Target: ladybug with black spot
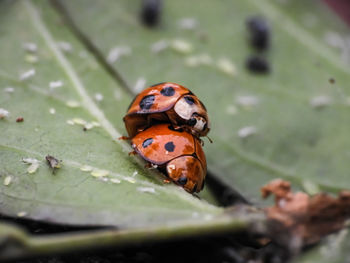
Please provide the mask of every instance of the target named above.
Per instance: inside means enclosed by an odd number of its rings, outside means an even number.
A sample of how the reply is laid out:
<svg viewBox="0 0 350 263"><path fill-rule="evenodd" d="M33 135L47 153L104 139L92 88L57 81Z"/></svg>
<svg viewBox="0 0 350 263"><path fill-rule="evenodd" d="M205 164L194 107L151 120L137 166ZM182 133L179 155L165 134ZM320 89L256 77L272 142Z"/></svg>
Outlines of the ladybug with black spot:
<svg viewBox="0 0 350 263"><path fill-rule="evenodd" d="M157 168L177 184L182 186L187 191L191 193L201 191L204 186L204 181L207 168L205 155L202 149L200 140L196 137L180 128L180 129L175 130L172 125L166 124L158 124L150 127L139 133L131 139L131 143L134 151L151 164L159 166Z"/></svg>
<svg viewBox="0 0 350 263"><path fill-rule="evenodd" d="M204 105L190 90L178 84L169 82L159 83L146 89L136 96L129 107L127 113L124 118L126 129L130 138L132 138L141 131L155 124L162 123L170 123L174 129L178 129L182 128L197 137L206 136L210 129L208 114Z"/></svg>

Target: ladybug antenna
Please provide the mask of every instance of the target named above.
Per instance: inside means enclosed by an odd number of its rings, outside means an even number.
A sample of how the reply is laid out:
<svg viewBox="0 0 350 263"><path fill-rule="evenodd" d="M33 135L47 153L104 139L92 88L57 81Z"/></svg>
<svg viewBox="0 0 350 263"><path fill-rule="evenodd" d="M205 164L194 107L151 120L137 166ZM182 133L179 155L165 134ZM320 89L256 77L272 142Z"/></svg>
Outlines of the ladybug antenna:
<svg viewBox="0 0 350 263"><path fill-rule="evenodd" d="M206 136L204 137L208 137L207 138L211 144L212 143L214 142L209 138L211 137Z"/></svg>

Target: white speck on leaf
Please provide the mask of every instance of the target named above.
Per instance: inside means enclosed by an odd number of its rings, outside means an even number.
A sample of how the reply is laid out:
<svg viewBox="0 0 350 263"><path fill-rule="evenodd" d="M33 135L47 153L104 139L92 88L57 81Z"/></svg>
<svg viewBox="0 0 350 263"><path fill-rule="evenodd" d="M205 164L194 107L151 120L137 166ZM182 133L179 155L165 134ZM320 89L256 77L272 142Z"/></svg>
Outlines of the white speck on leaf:
<svg viewBox="0 0 350 263"><path fill-rule="evenodd" d="M89 172L93 170L93 167L86 165L82 165L84 166L80 167L80 170L85 172Z"/></svg>
<svg viewBox="0 0 350 263"><path fill-rule="evenodd" d="M329 45L340 50L341 55L340 55L342 60L347 63L349 63L350 61L350 41L349 37L345 37L339 33L330 31L325 34L325 42Z"/></svg>
<svg viewBox="0 0 350 263"><path fill-rule="evenodd" d="M95 127L100 127L101 125L99 122L93 121L90 123Z"/></svg>
<svg viewBox="0 0 350 263"><path fill-rule="evenodd" d="M27 212L23 211L21 211L17 213L18 218L19 217L23 217L27 215Z"/></svg>
<svg viewBox="0 0 350 263"><path fill-rule="evenodd" d="M238 136L241 138L246 138L252 135L257 133L257 131L256 127L252 126L248 126L241 128L238 132Z"/></svg>
<svg viewBox="0 0 350 263"><path fill-rule="evenodd" d="M122 93L120 89L115 89L113 95L114 93L114 98L118 101L120 101L122 98Z"/></svg>
<svg viewBox="0 0 350 263"><path fill-rule="evenodd" d="M32 164L27 168L27 172L30 174L32 174L36 172L39 167L39 163L34 163Z"/></svg>
<svg viewBox="0 0 350 263"><path fill-rule="evenodd" d="M226 74L231 76L235 76L237 73L236 67L229 59L225 58L222 58L217 61L217 66L219 70Z"/></svg>
<svg viewBox="0 0 350 263"><path fill-rule="evenodd" d="M128 181L128 182L133 184L137 182L136 181L134 178L130 177L125 177L124 180Z"/></svg>
<svg viewBox="0 0 350 263"><path fill-rule="evenodd" d="M208 214L206 215L205 215L203 219L206 221L209 221L213 219L214 218L213 215L209 214Z"/></svg>
<svg viewBox="0 0 350 263"><path fill-rule="evenodd" d="M113 48L109 51L107 58L107 62L111 64L117 61L120 57L130 55L132 52L131 48L127 46L117 46Z"/></svg>
<svg viewBox="0 0 350 263"><path fill-rule="evenodd" d="M134 177L139 173L136 171L134 171L132 175L132 177Z"/></svg>
<svg viewBox="0 0 350 263"><path fill-rule="evenodd" d="M84 127L86 130L90 130L90 129L94 128L94 125L91 123L87 122L84 126Z"/></svg>
<svg viewBox="0 0 350 263"><path fill-rule="evenodd" d="M92 176L97 177L103 177L108 175L109 173L110 172L106 170L94 169L91 173Z"/></svg>
<svg viewBox="0 0 350 263"><path fill-rule="evenodd" d="M317 96L311 99L310 101L310 105L315 108L321 108L330 105L332 101L330 97L329 96L321 95L322 96Z"/></svg>
<svg viewBox="0 0 350 263"><path fill-rule="evenodd" d="M139 78L138 78L133 88L133 91L136 93L138 93L142 91L145 87L146 83L146 79L142 77L141 77Z"/></svg>
<svg viewBox="0 0 350 263"><path fill-rule="evenodd" d="M63 82L59 80L57 81L52 81L49 83L49 87L52 92L54 89L55 89L63 86Z"/></svg>
<svg viewBox="0 0 350 263"><path fill-rule="evenodd" d="M192 215L193 218L198 218L199 214L198 212L193 212Z"/></svg>
<svg viewBox="0 0 350 263"><path fill-rule="evenodd" d="M120 180L116 178L112 178L111 177L110 182L117 184L121 183L121 180Z"/></svg>
<svg viewBox="0 0 350 263"><path fill-rule="evenodd" d="M152 44L150 50L151 48L151 52L156 54L159 53L169 47L169 45L168 41L164 40L159 40L161 41L158 41Z"/></svg>
<svg viewBox="0 0 350 263"><path fill-rule="evenodd" d="M65 41L60 41L55 44L63 51L67 53L72 52L73 49L71 44Z"/></svg>
<svg viewBox="0 0 350 263"><path fill-rule="evenodd" d="M176 39L172 41L171 45L172 49L179 53L184 54L188 54L192 52L193 51L193 47L192 44L184 40L180 39Z"/></svg>
<svg viewBox="0 0 350 263"><path fill-rule="evenodd" d="M3 183L5 186L11 185L10 184L12 180L12 176L6 176Z"/></svg>
<svg viewBox="0 0 350 263"><path fill-rule="evenodd" d="M66 102L66 105L71 108L75 108L80 107L80 103L79 102L72 100L70 100Z"/></svg>
<svg viewBox="0 0 350 263"><path fill-rule="evenodd" d="M66 123L70 125L74 125L74 121L72 120L67 120Z"/></svg>
<svg viewBox="0 0 350 263"><path fill-rule="evenodd" d="M151 193L155 194L156 192L154 188L150 187L137 187L137 191L145 193Z"/></svg>
<svg viewBox="0 0 350 263"><path fill-rule="evenodd" d="M23 43L23 46L24 50L28 51L29 52L37 52L37 48L38 49L36 44L31 42L25 42L27 43Z"/></svg>
<svg viewBox="0 0 350 263"><path fill-rule="evenodd" d="M49 111L50 114L55 114L56 112L57 111L53 108L50 108Z"/></svg>
<svg viewBox="0 0 350 263"><path fill-rule="evenodd" d="M212 64L213 63L213 59L207 54L202 54L195 56L191 56L187 58L186 57L185 64L190 67L194 67L202 65L207 65L207 66Z"/></svg>
<svg viewBox="0 0 350 263"><path fill-rule="evenodd" d="M25 72L20 75L20 79L21 81L26 80L34 76L36 73L35 69L31 69Z"/></svg>
<svg viewBox="0 0 350 263"><path fill-rule="evenodd" d="M31 54L27 54L25 57L25 61L32 64L37 63L39 59L38 58L36 55Z"/></svg>
<svg viewBox="0 0 350 263"><path fill-rule="evenodd" d="M226 109L227 114L232 115L236 115L238 111L236 106L232 105L228 105Z"/></svg>
<svg viewBox="0 0 350 263"><path fill-rule="evenodd" d="M100 93L96 93L94 96L94 97L97 102L101 102L104 98L102 94Z"/></svg>
<svg viewBox="0 0 350 263"><path fill-rule="evenodd" d="M257 97L253 96L238 96L236 102L237 100L237 104L241 106L248 107L256 106L259 102L259 99Z"/></svg>
<svg viewBox="0 0 350 263"><path fill-rule="evenodd" d="M16 90L12 87L6 87L5 89L4 87L4 92L8 93L12 93Z"/></svg>
<svg viewBox="0 0 350 263"><path fill-rule="evenodd" d="M76 124L80 125L84 125L88 122L80 118L73 118L72 121Z"/></svg>
<svg viewBox="0 0 350 263"><path fill-rule="evenodd" d="M10 112L2 108L0 108L0 119L4 119L4 118L9 116L10 113L8 113Z"/></svg>
<svg viewBox="0 0 350 263"><path fill-rule="evenodd" d="M37 159L33 158L24 158L21 160L25 163L30 164L39 162Z"/></svg>
<svg viewBox="0 0 350 263"><path fill-rule="evenodd" d="M197 19L193 18L183 18L179 20L178 20L177 24L180 29L191 30L192 30L198 27L199 24Z"/></svg>
<svg viewBox="0 0 350 263"><path fill-rule="evenodd" d="M23 158L22 161L27 164L31 164L30 165L27 169L27 172L30 174L32 174L36 172L39 167L40 163L37 159L33 158Z"/></svg>

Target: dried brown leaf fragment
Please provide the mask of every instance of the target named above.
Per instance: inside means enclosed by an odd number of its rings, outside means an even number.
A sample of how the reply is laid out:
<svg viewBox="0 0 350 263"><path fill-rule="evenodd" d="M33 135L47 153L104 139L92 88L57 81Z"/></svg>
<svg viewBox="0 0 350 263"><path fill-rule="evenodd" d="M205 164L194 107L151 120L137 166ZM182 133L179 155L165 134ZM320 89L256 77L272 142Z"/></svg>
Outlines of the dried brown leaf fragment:
<svg viewBox="0 0 350 263"><path fill-rule="evenodd" d="M338 194L338 198L325 193L321 193L311 196L303 192L299 192L293 193L291 189L291 184L287 181L277 179L261 188L263 198L265 198L272 194L275 195L275 205L270 207L265 208L268 219L273 222L279 222L279 231L284 231L293 237L300 238L303 245L309 245L317 242L323 237L338 230L342 229L345 225L346 220L350 218L350 191L343 191Z"/></svg>

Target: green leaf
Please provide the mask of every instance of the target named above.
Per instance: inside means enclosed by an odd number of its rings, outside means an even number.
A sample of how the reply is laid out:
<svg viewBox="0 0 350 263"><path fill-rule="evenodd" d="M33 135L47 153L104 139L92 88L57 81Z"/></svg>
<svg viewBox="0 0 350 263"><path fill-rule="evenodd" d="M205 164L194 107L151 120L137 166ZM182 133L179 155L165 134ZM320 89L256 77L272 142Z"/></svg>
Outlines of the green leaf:
<svg viewBox="0 0 350 263"><path fill-rule="evenodd" d="M164 185L162 176L155 171L143 168L144 163L140 158L127 155L131 149L127 142L118 139L124 132L123 116L131 98L101 66L69 30L63 25L55 10L45 1L38 2L26 1L2 1L0 11L1 31L0 38L1 46L0 59L2 63L0 74L0 106L11 114L0 121L0 210L2 214L60 223L82 225L111 225L123 228L134 228L144 226L160 226L195 228L195 223L204 223L208 231L225 216L224 210L185 192L182 188L172 184ZM48 154L62 161L59 168L54 171L50 168L45 159ZM233 215L226 225L242 221ZM29 43L36 43L37 51L28 51ZM65 41L66 51L62 50L57 43ZM28 162L32 162L37 159L38 167L29 166ZM104 96L102 101L97 100L95 95L99 93ZM81 124L85 121L89 123L85 132ZM93 121L99 123L99 127L90 128ZM16 117L24 117L24 122L16 122Z"/></svg>
<svg viewBox="0 0 350 263"><path fill-rule="evenodd" d="M117 1L97 2L96 1L63 1L74 24L106 58L113 47L127 47L132 51L111 64L132 88L139 81L144 79L147 85L164 81L171 81L183 84L193 90L207 106L212 123L212 129L209 135L215 143L206 143L204 148L207 156L209 170L227 184L236 188L252 201L259 202L260 186L277 177L289 180L298 186L314 192L320 190L335 191L350 187L348 176L349 167L348 154L350 143L348 136L350 122L349 107L349 90L350 68L341 60L338 48L329 46L324 39L326 32L337 30L344 31L345 26L317 1L289 1L283 5L271 0L227 1L214 2L209 0L191 1L165 1L161 16L162 24L151 30L139 22L140 3L136 1ZM271 74L259 76L247 72L244 65L247 57L255 52L247 45L247 31L244 23L248 16L261 14L269 20L272 30L272 47L265 55L272 68ZM174 40L181 40L188 44L184 49L167 48L156 54L151 51L151 45L161 41L172 44ZM192 18L200 24L194 30L179 29L178 23L182 18ZM236 69L225 73L216 65L221 57L230 60ZM193 56L204 55L206 63L193 67ZM253 135L241 138L238 133L245 127L252 127ZM336 80L334 85L329 82L330 77Z"/></svg>

